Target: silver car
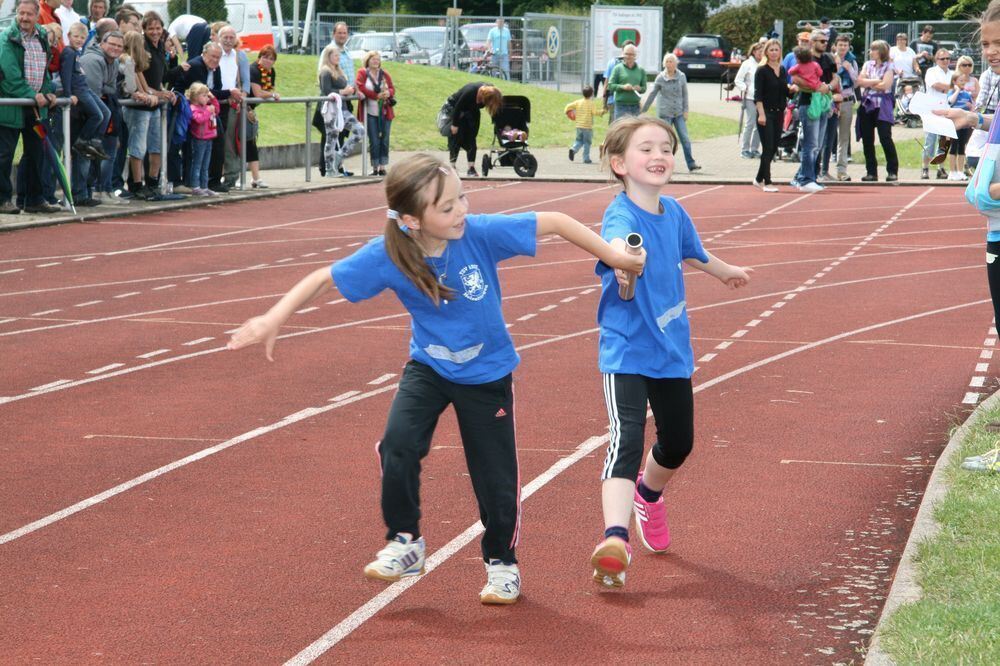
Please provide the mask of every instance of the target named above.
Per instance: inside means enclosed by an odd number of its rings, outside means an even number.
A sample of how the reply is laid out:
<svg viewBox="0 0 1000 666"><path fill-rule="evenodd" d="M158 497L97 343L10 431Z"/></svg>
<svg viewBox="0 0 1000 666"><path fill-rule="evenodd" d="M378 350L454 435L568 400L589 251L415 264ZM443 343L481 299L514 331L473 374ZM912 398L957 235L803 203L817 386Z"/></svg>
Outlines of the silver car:
<svg viewBox="0 0 1000 666"><path fill-rule="evenodd" d="M378 51L383 61L391 61L404 62L408 64L427 64L429 60L428 52L421 48L413 38L407 35L400 33L394 36L392 32L367 32L353 35L344 46L353 60L361 60L370 51Z"/></svg>

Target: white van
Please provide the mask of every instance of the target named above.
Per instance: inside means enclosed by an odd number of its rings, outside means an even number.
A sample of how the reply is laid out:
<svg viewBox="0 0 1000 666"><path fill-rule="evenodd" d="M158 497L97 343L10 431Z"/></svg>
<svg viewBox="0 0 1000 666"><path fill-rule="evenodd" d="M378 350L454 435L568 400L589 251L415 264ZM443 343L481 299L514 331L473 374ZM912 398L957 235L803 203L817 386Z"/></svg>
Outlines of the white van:
<svg viewBox="0 0 1000 666"><path fill-rule="evenodd" d="M241 40L241 48L252 51L257 51L265 45L274 45L271 14L267 0L226 0L228 15L227 21L233 26ZM155 11L163 17L165 26L169 26L171 19L167 10L167 2L140 2L130 2L141 14L151 10Z"/></svg>

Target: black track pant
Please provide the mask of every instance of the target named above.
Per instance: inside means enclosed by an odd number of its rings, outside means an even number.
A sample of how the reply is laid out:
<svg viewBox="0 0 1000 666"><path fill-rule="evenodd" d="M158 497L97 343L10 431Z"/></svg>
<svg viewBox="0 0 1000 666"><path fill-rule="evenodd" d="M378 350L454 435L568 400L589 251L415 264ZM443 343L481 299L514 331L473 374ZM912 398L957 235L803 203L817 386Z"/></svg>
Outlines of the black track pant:
<svg viewBox="0 0 1000 666"><path fill-rule="evenodd" d="M874 141L876 130L886 158L886 170L888 174L897 174L899 164L896 150L892 136L892 125L888 122L878 120L878 110L870 112L859 106L857 112L860 118L859 123L865 158L867 176L877 176L878 165Z"/></svg>
<svg viewBox="0 0 1000 666"><path fill-rule="evenodd" d="M768 185L772 183L771 176L771 165L778 148L778 143L783 131L783 112L779 110L773 111L765 109L765 117L766 123L763 127L758 124L757 128L760 138L762 149L759 168L756 177L756 181Z"/></svg>
<svg viewBox="0 0 1000 666"><path fill-rule="evenodd" d="M994 311L995 321L1000 326L1000 242L987 242L987 269L988 281Z"/></svg>
<svg viewBox="0 0 1000 666"><path fill-rule="evenodd" d="M489 383L476 385L457 384L443 378L427 365L411 360L406 366L390 411L385 433L378 449L382 468L382 509L389 539L399 532L419 534L420 506L419 496L421 461L429 452L432 437L440 415L450 404L454 405L468 468L485 532L481 544L484 561L499 559L507 563L516 563L514 551L519 536L520 520L520 482L514 432L514 401L511 375Z"/></svg>
<svg viewBox="0 0 1000 666"><path fill-rule="evenodd" d="M643 458L647 403L652 411L656 427L656 441L653 447L653 456L657 463L668 469L675 469L681 466L693 448L693 392L690 378L671 378L659 379L630 374L607 374L603 374L605 398L610 422L610 439L601 479L622 478L636 480Z"/></svg>

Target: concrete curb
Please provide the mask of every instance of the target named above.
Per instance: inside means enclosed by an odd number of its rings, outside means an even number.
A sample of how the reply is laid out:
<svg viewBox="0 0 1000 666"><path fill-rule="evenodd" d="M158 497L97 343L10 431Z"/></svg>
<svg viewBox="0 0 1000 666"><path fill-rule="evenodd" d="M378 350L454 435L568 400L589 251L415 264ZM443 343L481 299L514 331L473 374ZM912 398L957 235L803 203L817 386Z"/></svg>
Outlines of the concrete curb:
<svg viewBox="0 0 1000 666"><path fill-rule="evenodd" d="M949 488L945 475L945 471L962 442L970 435L973 426L981 417L983 413L996 407L1000 402L1000 390L982 402L977 407L953 434L934 467L886 600L865 658L865 666L895 666L896 662L882 649L880 642L881 629L888 618L905 604L916 602L922 598L922 589L917 581L916 553L921 542L932 539L940 529L940 525L934 518L933 514L938 504L943 500Z"/></svg>

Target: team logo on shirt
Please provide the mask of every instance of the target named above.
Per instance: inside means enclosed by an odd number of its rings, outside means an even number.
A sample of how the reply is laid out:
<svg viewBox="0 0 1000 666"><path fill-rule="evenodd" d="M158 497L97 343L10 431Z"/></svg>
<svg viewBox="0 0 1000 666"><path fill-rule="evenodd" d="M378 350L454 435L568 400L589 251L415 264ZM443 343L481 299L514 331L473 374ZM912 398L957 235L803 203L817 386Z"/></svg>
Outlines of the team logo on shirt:
<svg viewBox="0 0 1000 666"><path fill-rule="evenodd" d="M464 289L463 295L468 299L474 301L479 301L485 296L488 290L488 285L486 284L482 273L477 265L473 264L465 267L460 270L460 276Z"/></svg>

